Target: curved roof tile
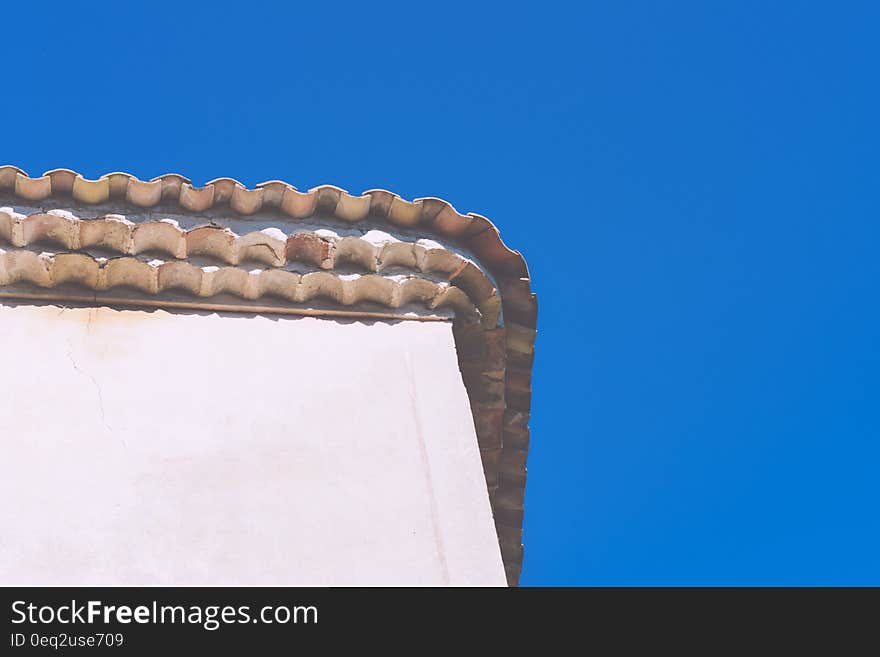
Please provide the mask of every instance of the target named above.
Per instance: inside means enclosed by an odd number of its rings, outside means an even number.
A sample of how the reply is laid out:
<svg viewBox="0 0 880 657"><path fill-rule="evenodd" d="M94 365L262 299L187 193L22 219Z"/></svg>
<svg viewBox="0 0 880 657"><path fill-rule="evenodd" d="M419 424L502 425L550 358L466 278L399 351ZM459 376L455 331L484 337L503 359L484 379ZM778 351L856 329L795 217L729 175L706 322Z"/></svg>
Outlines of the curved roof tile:
<svg viewBox="0 0 880 657"><path fill-rule="evenodd" d="M322 185L301 193L292 185L279 181L268 181L250 189L232 178L220 178L210 181L200 188L194 187L188 179L178 174L166 174L144 182L129 174L114 172L91 181L69 169L56 169L33 179L16 166L0 166L0 190L8 190L25 199L36 201L52 196L68 194L81 203L98 204L114 198L125 200L139 207L152 207L163 201L175 201L187 210L199 212L220 205L227 205L238 214L250 215L264 208L277 209L294 218L304 218L317 212L353 223L371 217L386 219L393 224L406 227L424 225L444 236L461 239L492 269L527 277L527 268L521 255L504 244L497 229L487 218L476 214L461 214L448 202L435 198L423 198L407 201L386 190L369 190L358 196L331 185Z"/></svg>
<svg viewBox="0 0 880 657"><path fill-rule="evenodd" d="M106 215L86 221L59 209L22 216L10 208L0 208L0 238L17 248L0 253L0 281L25 280L42 288L73 281L95 290L131 285L149 295L174 287L199 297L229 293L248 299L274 294L292 300L324 297L344 306L368 300L390 306L419 301L431 307L448 303L463 315L482 315L482 324L457 323L453 326L463 379L469 395L502 555L510 584L517 584L522 563L522 523L533 362L537 304L524 258L504 243L495 225L482 215L461 213L445 200L429 197L409 201L380 188L355 195L329 184L303 191L276 179L249 188L230 178L218 178L199 188L180 174L167 174L145 181L118 171L92 181L69 169L55 169L33 179L16 166L0 166L0 190L30 201L68 196L85 205L117 200L142 209L170 202L191 213L224 206L243 216L269 209L296 220L320 215L355 224L366 219L386 221L393 226L412 229L420 227L464 245L495 278L494 284L476 264L426 239L406 243L369 232L361 237L342 237L328 230L295 231L291 234L264 230L240 235L222 227L200 226L184 231L173 221L130 222L123 215ZM93 247L120 252L119 258L99 259L87 253L38 254L23 247L45 240L75 251ZM390 277L379 274L389 265L442 274L452 285L416 276ZM281 268L294 259L315 264L323 270L300 275ZM199 267L184 260L194 254L208 255L224 263L222 267ZM364 275L341 275L332 270L341 262L357 264L371 273ZM169 262L141 260L136 254L154 251L164 252L176 260ZM268 268L251 272L235 265L253 260Z"/></svg>

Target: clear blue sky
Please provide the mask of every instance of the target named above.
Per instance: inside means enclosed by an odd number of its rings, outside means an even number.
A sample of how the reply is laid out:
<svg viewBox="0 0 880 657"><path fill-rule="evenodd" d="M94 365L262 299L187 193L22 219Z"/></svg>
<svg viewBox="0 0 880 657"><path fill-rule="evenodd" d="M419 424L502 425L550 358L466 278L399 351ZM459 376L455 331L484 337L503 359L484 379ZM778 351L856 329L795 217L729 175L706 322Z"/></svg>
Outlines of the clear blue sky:
<svg viewBox="0 0 880 657"><path fill-rule="evenodd" d="M871 2L615 2L468 3L206 3L195 10L186 3L10 3L5 8L1 159L35 173L66 166L92 176L123 169L145 178L176 171L200 183L224 175L252 184L279 177L303 188L330 182L355 192L381 186L407 197L438 196L495 220L508 244L526 254L540 305L525 538L523 584L880 584L880 434L880 314L878 308L880 221L879 4Z"/></svg>

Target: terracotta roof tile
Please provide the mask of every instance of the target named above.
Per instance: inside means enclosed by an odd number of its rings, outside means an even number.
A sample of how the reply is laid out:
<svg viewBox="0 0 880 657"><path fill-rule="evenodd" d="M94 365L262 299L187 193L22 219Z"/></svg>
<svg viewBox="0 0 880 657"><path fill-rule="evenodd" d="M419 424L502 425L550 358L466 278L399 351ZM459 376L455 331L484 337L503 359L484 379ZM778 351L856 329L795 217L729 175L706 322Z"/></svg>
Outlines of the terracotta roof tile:
<svg viewBox="0 0 880 657"><path fill-rule="evenodd" d="M0 165L0 189L10 189L23 198L41 200L53 195L72 194L75 199L85 203L100 203L111 197L120 197L124 188L126 200L141 207L151 207L163 200L176 201L189 211L201 211L217 205L226 204L238 213L248 215L260 210L264 205L279 208L294 219L320 212L348 221L359 221L369 216L382 217L399 226L415 226L422 222L448 237L459 237L474 245L478 256L490 265L527 274L521 255L505 246L493 224L485 217L475 214L460 215L448 202L434 198L422 198L411 202L385 190L370 190L357 197L340 188L328 185L316 187L305 194L280 181L268 181L251 190L232 178L219 178L211 181L201 188L193 187L188 179L178 174L167 174L146 182L124 173L107 174L96 180L88 180L71 170L57 169L37 178L31 178L18 168Z"/></svg>
<svg viewBox="0 0 880 657"><path fill-rule="evenodd" d="M366 274L340 274L333 272L317 271L304 274L278 269L244 269L237 267L197 266L185 261L142 260L132 256L102 258L83 253L51 253L17 249L9 251L0 249L0 285L25 282L49 289L67 283L77 283L93 290L105 290L125 286L147 294L157 294L170 290L183 291L199 297L210 297L225 293L251 300L271 295L297 303L305 303L317 298L324 298L347 306L370 301L393 309L415 301L430 309L448 306L467 316L477 316L477 310L471 300L459 289L447 283L430 281L417 276Z"/></svg>
<svg viewBox="0 0 880 657"><path fill-rule="evenodd" d="M52 242L70 249L99 245L126 255L158 250L179 259L194 255L209 255L229 265L252 259L274 266L283 266L287 261L303 259L326 268L333 268L339 262L356 264L372 271L398 266L442 273L459 282L474 295L477 303L497 293L493 284L474 263L429 239L405 242L381 231L372 230L359 237L343 236L329 229L314 231L304 230L288 235L273 227L240 235L223 226L207 224L184 230L176 221L168 219L134 222L119 214L110 214L90 219L82 219L70 211L58 209L24 215L9 207L0 207L0 238L20 247L42 242Z"/></svg>
<svg viewBox="0 0 880 657"><path fill-rule="evenodd" d="M21 280L45 290L66 283L97 291L123 286L151 296L172 289L203 299L226 293L250 300L272 295L298 304L322 297L342 306L368 302L394 308L417 302L431 308L450 306L462 317L480 318L480 325L457 321L453 326L462 374L470 397L508 582L517 584L522 561L521 535L526 452L530 441L528 425L537 307L525 259L504 244L496 227L483 215L459 213L449 202L430 197L408 201L389 191L376 189L356 195L328 184L303 192L280 180L266 181L251 189L230 178L218 178L198 188L179 174L168 174L146 181L118 171L91 181L69 169L56 169L34 179L14 166L0 166L0 191L35 203L53 197L71 197L78 203L93 206L112 200L150 209L162 203L177 204L185 212L198 213L225 207L242 217L268 209L295 220L324 217L354 224L368 219L384 221L408 234L423 229L461 244L474 254L478 263L434 241L431 235L421 233L415 241L401 240L381 230L370 230L357 238L328 229L283 231L268 229L239 234L224 226L204 225L184 230L173 220L132 221L118 213L85 220L63 209L21 213L10 207L0 208L0 241L14 248L0 251L0 286ZM40 253L33 250L33 244L53 243L74 253ZM322 270L303 273L289 270L292 262L310 263ZM187 260L192 255L216 260L218 265L200 266ZM105 249L120 255L105 259L82 250ZM340 274L339 265L359 267L365 274ZM162 253L173 260L146 259L148 253ZM405 275L384 275L393 267L413 273ZM243 262L259 263L260 268L243 269Z"/></svg>

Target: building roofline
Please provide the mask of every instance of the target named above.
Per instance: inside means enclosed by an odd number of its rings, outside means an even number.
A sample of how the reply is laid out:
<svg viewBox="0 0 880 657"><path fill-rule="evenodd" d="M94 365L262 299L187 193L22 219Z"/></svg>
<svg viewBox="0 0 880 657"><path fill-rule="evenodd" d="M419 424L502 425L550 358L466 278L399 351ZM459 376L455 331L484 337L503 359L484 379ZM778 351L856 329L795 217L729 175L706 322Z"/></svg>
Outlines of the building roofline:
<svg viewBox="0 0 880 657"><path fill-rule="evenodd" d="M480 322L456 322L454 327L460 367L470 400L508 583L517 584L523 560L522 527L531 399L531 381L538 308L524 257L504 244L495 225L482 215L459 213L450 203L436 198L405 199L387 190L369 190L357 196L327 184L302 192L284 181L267 181L251 189L230 178L217 178L198 188L180 174L166 174L144 182L127 173L110 173L92 181L69 169L56 169L34 178L15 166L0 166L0 192L31 202L71 198L80 206L120 202L131 208L156 208L175 203L187 214L230 210L241 217L270 211L295 221L310 218L332 219L351 224L385 221L395 228L434 233L465 247L491 275L491 281L468 259L447 276L452 287L439 284L429 292L426 279L402 286L371 273L346 285L342 277L320 270L286 282L291 301L309 293L312 280L322 296L340 303L378 300L391 308L407 286L429 307L442 296L460 314L467 315L472 303ZM161 266L192 282L194 295L211 297L219 291L260 299L260 285L239 275L238 261L253 259L254 247L268 247L266 280L279 278L270 269L293 260L316 260L317 267L333 268L337 261L328 253L348 252L355 262L361 257L370 272L382 263L375 248L351 242L356 238L320 235L302 229L284 237L262 232L236 235L225 226L207 225L185 230L151 221L134 223L110 214L83 219L61 210L21 213L5 208L0 211L0 239L20 250L0 255L0 268L6 267L6 285L22 281L46 288L57 282L48 271L68 269L84 280L73 280L93 290L108 290L117 281L135 280L145 294L158 294ZM194 253L206 254L229 264L230 289L215 283L215 276L184 261ZM159 264L137 259L136 230L149 237L150 248L161 248L179 261ZM111 267L87 252L89 238L82 240L84 224L97 244L117 251ZM38 254L25 248L47 240L60 244L73 253ZM120 295L106 294L97 302L110 303ZM17 279L10 280L10 261ZM17 295L12 287L3 297ZM465 291L457 298L454 288Z"/></svg>

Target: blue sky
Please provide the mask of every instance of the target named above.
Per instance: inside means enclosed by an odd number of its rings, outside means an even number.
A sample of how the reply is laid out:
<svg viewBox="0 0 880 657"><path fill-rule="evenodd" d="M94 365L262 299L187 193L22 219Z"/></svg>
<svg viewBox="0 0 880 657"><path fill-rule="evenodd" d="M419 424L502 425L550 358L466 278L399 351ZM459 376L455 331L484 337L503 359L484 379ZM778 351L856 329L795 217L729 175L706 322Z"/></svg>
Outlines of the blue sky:
<svg viewBox="0 0 880 657"><path fill-rule="evenodd" d="M330 182L355 192L382 186L406 197L437 196L494 219L507 243L526 254L540 306L522 584L880 584L879 518L880 318L877 308L880 168L878 4L866 2L616 2L469 3L149 3L79 3L5 6L6 42L0 159L35 173L66 166L92 176L123 169L145 178L176 171L198 182L229 175L249 185L280 177L302 188Z"/></svg>

